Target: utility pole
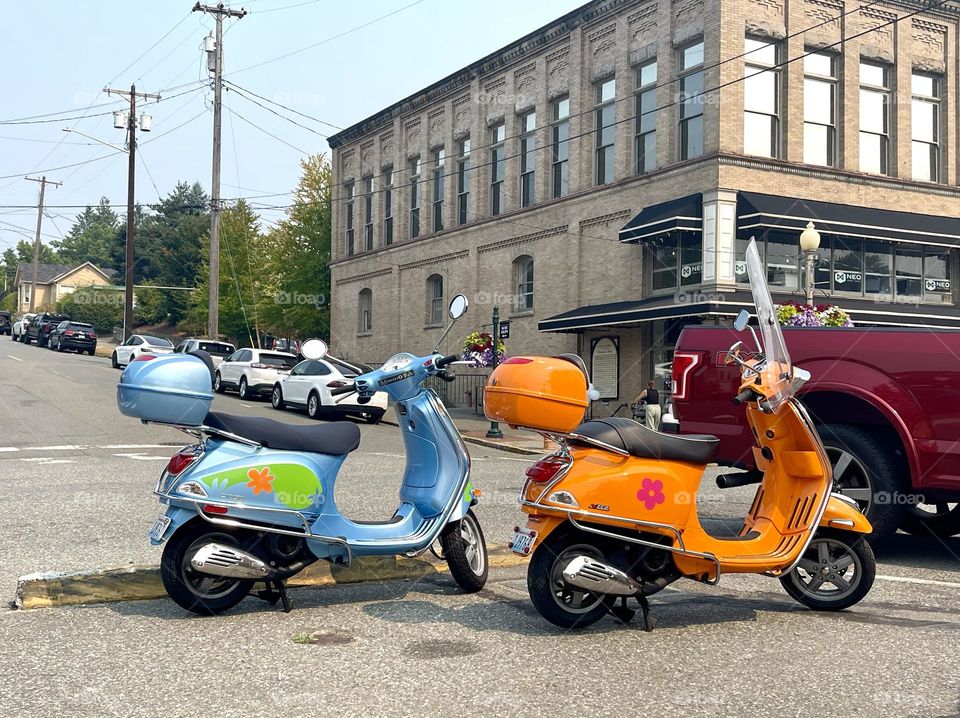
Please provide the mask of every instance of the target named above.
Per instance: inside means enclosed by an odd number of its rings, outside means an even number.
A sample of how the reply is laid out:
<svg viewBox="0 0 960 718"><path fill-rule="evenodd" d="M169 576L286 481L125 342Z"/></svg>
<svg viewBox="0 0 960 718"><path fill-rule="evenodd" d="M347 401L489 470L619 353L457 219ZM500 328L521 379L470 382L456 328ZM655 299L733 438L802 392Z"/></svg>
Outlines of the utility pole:
<svg viewBox="0 0 960 718"><path fill-rule="evenodd" d="M218 339L219 267L219 225L220 203L221 129L221 100L223 65L222 28L224 17L243 18L247 13L243 8L236 10L227 7L222 3L212 6L196 2L192 10L211 14L215 17L216 25L214 45L211 49L207 44L208 59L212 55L213 67L208 63L208 69L212 69L214 76L213 135L211 203L211 216L208 293L208 338Z"/></svg>
<svg viewBox="0 0 960 718"><path fill-rule="evenodd" d="M498 349L500 320L499 309L499 305L493 306L492 323L492 358L491 367L495 370L499 363L499 354ZM492 439L500 439L504 437L500 429L498 422L492 420L490 426L485 436Z"/></svg>
<svg viewBox="0 0 960 718"><path fill-rule="evenodd" d="M36 300L38 281L39 262L41 243L41 231L44 205L45 191L46 185L50 184L58 187L62 185L62 182L56 182L49 180L44 176L38 179L29 177L25 177L26 180L40 183L41 187L39 197L37 222L34 249L32 268L32 284L30 300L30 308L29 310L32 314L36 308Z"/></svg>
<svg viewBox="0 0 960 718"><path fill-rule="evenodd" d="M131 85L130 91L104 87L105 94L114 94L128 97L130 104L126 125L128 132L128 185L127 208L127 224L125 248L125 269L124 284L125 288L123 330L124 341L131 335L133 327L134 244L135 222L135 180L137 115L136 102L138 98L160 100L160 94L137 93L135 85ZM143 124L144 131L149 131L150 124L148 116L144 115L147 119ZM119 125L115 120L115 128Z"/></svg>

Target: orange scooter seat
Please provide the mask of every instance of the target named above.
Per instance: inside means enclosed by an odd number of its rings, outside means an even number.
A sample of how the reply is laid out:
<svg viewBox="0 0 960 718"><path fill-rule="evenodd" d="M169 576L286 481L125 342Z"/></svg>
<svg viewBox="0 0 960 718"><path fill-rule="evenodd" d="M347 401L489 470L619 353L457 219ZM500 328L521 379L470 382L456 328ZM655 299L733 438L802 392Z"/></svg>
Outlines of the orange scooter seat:
<svg viewBox="0 0 960 718"><path fill-rule="evenodd" d="M709 435L692 435L680 436L662 433L652 430L633 420L620 417L611 417L587 421L580 425L569 439L570 443L577 443L576 435L596 440L622 450L636 457L663 460L672 460L700 464L709 463L717 453L719 441L716 437Z"/></svg>

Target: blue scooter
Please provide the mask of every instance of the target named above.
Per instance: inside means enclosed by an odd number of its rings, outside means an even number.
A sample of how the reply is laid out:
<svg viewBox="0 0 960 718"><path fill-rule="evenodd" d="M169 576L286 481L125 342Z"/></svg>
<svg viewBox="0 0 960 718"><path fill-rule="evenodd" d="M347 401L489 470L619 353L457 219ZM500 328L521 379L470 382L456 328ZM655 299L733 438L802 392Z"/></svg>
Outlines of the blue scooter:
<svg viewBox="0 0 960 718"><path fill-rule="evenodd" d="M424 356L400 353L387 360L380 368L356 377L352 384L333 389L335 395L357 392L361 403L383 390L394 401L407 459L398 508L390 519L380 522L352 521L341 514L334 501L336 476L347 455L359 446L360 431L356 423L345 421L312 426L296 426L272 420L206 412L204 390L189 384L194 373L209 385L209 363L200 369L203 357L179 355L132 362L118 384L118 403L123 413L149 421L171 424L197 438L197 443L179 450L162 473L155 492L165 507L149 535L153 545L165 544L160 571L167 594L180 606L197 614L216 615L236 605L259 583L266 585L257 595L289 612L290 604L283 582L320 558L342 566L361 556L418 555L439 544L452 576L465 592L480 591L488 576L488 557L483 532L472 509L479 496L470 483L470 458L460 434L436 393L422 385L430 376L452 381L450 366L458 357L433 353ZM309 340L300 349L306 359L322 359L328 347L320 340ZM460 294L451 301L450 318L455 321L467 311L468 300ZM202 412L186 402L199 399Z"/></svg>

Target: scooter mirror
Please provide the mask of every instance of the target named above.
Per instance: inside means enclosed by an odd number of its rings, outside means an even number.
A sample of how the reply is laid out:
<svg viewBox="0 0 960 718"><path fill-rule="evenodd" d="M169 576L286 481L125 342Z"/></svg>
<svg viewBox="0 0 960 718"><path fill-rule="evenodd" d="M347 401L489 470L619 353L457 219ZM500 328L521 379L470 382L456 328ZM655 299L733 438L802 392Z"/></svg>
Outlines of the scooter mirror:
<svg viewBox="0 0 960 718"><path fill-rule="evenodd" d="M300 352L305 359L315 360L321 359L326 356L328 349L327 345L322 339L310 339L302 344Z"/></svg>
<svg viewBox="0 0 960 718"><path fill-rule="evenodd" d="M449 315L452 319L457 320L465 314L469 305L467 298L462 294L457 294L452 299L449 306Z"/></svg>
<svg viewBox="0 0 960 718"><path fill-rule="evenodd" d="M734 327L738 332L743 330L748 326L750 316L748 311L744 309L740 311L734 323Z"/></svg>

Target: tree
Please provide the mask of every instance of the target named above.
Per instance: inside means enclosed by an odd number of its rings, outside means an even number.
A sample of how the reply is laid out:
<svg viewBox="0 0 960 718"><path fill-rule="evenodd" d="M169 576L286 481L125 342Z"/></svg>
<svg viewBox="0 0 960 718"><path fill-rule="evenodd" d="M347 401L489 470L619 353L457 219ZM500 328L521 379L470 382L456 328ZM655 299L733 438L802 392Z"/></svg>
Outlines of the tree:
<svg viewBox="0 0 960 718"><path fill-rule="evenodd" d="M96 208L88 206L77 217L69 232L62 240L52 243L63 262L76 265L89 261L101 268L109 268L121 273L122 266L114 266L118 255L117 246L121 243L118 235L119 221L118 216L111 207L108 199L104 196Z"/></svg>
<svg viewBox="0 0 960 718"><path fill-rule="evenodd" d="M332 169L324 154L318 154L301 160L302 174L294 193L294 202L287 215L268 235L263 244L266 256L260 316L265 329L280 336L329 337L330 258L331 244L331 205Z"/></svg>

